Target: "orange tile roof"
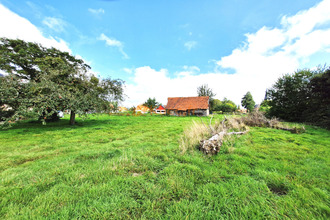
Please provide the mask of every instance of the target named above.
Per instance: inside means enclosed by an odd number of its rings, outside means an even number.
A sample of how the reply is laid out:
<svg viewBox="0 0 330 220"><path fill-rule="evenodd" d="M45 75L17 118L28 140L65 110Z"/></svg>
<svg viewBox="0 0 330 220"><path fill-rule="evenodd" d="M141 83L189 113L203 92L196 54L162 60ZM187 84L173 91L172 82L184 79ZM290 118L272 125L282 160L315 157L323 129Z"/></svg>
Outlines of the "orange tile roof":
<svg viewBox="0 0 330 220"><path fill-rule="evenodd" d="M207 96L201 96L199 97L182 97L168 98L168 102L166 108L167 109L183 110L184 111L190 109L208 109L209 107L209 97Z"/></svg>
<svg viewBox="0 0 330 220"><path fill-rule="evenodd" d="M118 107L119 111L122 112L127 111L129 110L125 107Z"/></svg>
<svg viewBox="0 0 330 220"><path fill-rule="evenodd" d="M138 105L136 108L136 111L141 111L146 112L151 110L147 107L142 105Z"/></svg>

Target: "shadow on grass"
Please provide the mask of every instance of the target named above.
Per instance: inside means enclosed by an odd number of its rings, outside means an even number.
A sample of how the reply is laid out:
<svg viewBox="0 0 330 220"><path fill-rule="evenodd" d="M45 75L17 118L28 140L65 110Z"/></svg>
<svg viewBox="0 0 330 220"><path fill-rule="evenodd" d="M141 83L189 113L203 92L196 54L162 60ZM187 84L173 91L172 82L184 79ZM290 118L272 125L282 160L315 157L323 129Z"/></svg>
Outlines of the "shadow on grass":
<svg viewBox="0 0 330 220"><path fill-rule="evenodd" d="M11 125L13 126L7 129L1 130L0 131L1 132L3 132L15 130L21 130L18 132L29 133L40 133L49 131L60 130L67 130L87 128L93 128L99 130L106 125L119 123L120 120L117 118L109 116L109 117L98 117L92 116L94 117L86 118L87 119L78 118L75 125L70 125L69 123L70 119L60 119L59 121L53 122L47 122L47 124L46 125L42 125L41 121L35 120L26 120L18 122L14 124Z"/></svg>
<svg viewBox="0 0 330 220"><path fill-rule="evenodd" d="M77 116L75 125L70 125L68 115L58 121L54 122L48 122L44 126L39 120L26 120L17 122L7 129L0 130L0 132L13 131L17 132L19 134L40 134L45 132L52 131L64 130L70 131L74 129L93 129L97 130L108 129L114 126L118 125L124 127L131 125L138 124L142 121L149 120L152 118L157 120L168 119L172 119L178 120L183 119L188 117L178 117L158 115L126 116L124 115L91 115L86 118L78 117ZM138 120L129 120L133 118Z"/></svg>

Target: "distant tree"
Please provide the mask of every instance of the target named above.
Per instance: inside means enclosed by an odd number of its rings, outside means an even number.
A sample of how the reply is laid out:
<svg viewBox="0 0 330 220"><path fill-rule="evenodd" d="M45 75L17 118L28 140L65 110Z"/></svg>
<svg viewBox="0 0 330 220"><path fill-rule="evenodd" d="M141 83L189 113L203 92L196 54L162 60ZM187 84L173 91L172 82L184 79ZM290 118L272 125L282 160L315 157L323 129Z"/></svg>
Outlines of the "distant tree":
<svg viewBox="0 0 330 220"><path fill-rule="evenodd" d="M243 97L241 103L244 108L248 109L249 112L252 112L254 109L255 103L252 96L250 92L247 92Z"/></svg>
<svg viewBox="0 0 330 220"><path fill-rule="evenodd" d="M214 99L212 98L217 94L213 93L213 92L211 88L209 88L207 84L204 84L197 88L197 92L198 96L209 96L210 99Z"/></svg>
<svg viewBox="0 0 330 220"><path fill-rule="evenodd" d="M209 109L212 111L219 111L221 110L217 110L219 109L219 105L220 107L222 103L219 99L213 99L212 108Z"/></svg>
<svg viewBox="0 0 330 220"><path fill-rule="evenodd" d="M197 92L198 96L207 96L209 97L210 109L212 110L214 105L213 100L213 96L214 98L216 94L214 93L213 92L211 88L209 88L207 84L204 84L202 85L197 88Z"/></svg>
<svg viewBox="0 0 330 220"><path fill-rule="evenodd" d="M219 111L226 112L228 113L233 112L237 110L237 106L236 105L233 101L229 100L226 98L225 98L221 101L217 99L214 99L214 111Z"/></svg>
<svg viewBox="0 0 330 220"><path fill-rule="evenodd" d="M1 106L4 104L12 108L14 113L9 117L2 115L2 119L7 121L26 116L31 113L37 114L43 123L50 118L57 114L57 110L63 110L67 109L71 110L70 120L70 124L75 124L75 113L85 114L91 111L104 111L109 110L109 101L118 100L123 100L123 81L110 79L100 80L96 77L87 74L90 67L83 60L78 59L66 52L60 51L54 48L46 48L38 44L19 40L15 40L4 38L0 38L0 69L8 73L7 76L1 77L0 84L0 102Z"/></svg>
<svg viewBox="0 0 330 220"><path fill-rule="evenodd" d="M150 111L151 114L153 110L153 109L158 106L159 103L157 102L155 98L151 99L152 98L148 98L148 100L142 105L148 107Z"/></svg>

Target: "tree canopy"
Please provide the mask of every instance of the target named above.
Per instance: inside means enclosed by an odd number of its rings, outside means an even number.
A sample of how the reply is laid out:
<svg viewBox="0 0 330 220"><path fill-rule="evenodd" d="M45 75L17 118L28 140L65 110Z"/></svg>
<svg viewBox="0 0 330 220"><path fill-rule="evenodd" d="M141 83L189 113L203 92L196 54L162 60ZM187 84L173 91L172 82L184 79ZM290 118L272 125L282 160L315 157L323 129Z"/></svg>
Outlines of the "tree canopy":
<svg viewBox="0 0 330 220"><path fill-rule="evenodd" d="M229 100L226 98L225 98L221 101L217 99L214 99L213 102L213 108L212 110L214 111L229 112L227 113L231 112L235 112L237 110L237 106L236 105L233 101Z"/></svg>
<svg viewBox="0 0 330 220"><path fill-rule="evenodd" d="M308 70L299 70L292 74L287 74L277 80L273 86L268 90L266 95L269 103L270 108L268 114L288 121L303 122L308 122L325 127L330 128L330 68L323 67L325 68L319 68L314 71Z"/></svg>
<svg viewBox="0 0 330 220"><path fill-rule="evenodd" d="M39 116L43 123L59 110L71 110L70 124L74 124L75 120L75 113L84 114L95 111L106 111L110 109L109 101L122 101L124 97L123 88L123 81L118 79L117 80L107 79L101 80L94 76L88 73L90 67L83 60L78 59L66 52L60 51L54 48L46 48L39 44L16 39L0 38L0 69L9 74L0 78L0 106L7 106L12 109L13 114L9 117L2 108L1 115L2 119L7 121L26 116L33 113Z"/></svg>
<svg viewBox="0 0 330 220"><path fill-rule="evenodd" d="M197 88L197 92L198 96L209 96L209 99L212 100L213 100L213 97L217 94L213 93L213 92L211 88L209 88L207 84L203 84L205 85L202 85Z"/></svg>
<svg viewBox="0 0 330 220"><path fill-rule="evenodd" d="M243 97L241 101L242 106L247 109L248 109L249 112L252 112L254 109L255 103L253 99L252 94L249 92L247 92Z"/></svg>
<svg viewBox="0 0 330 220"><path fill-rule="evenodd" d="M151 113L155 107L157 107L159 105L159 101L158 103L155 98L151 99L153 98L148 98L148 99L143 105L149 108L150 112Z"/></svg>
<svg viewBox="0 0 330 220"><path fill-rule="evenodd" d="M213 101L214 101L213 97L214 98L216 94L213 92L211 88L209 88L207 84L204 84L200 86L197 89L197 95L200 96L208 96L209 98L210 109L212 110L214 105Z"/></svg>

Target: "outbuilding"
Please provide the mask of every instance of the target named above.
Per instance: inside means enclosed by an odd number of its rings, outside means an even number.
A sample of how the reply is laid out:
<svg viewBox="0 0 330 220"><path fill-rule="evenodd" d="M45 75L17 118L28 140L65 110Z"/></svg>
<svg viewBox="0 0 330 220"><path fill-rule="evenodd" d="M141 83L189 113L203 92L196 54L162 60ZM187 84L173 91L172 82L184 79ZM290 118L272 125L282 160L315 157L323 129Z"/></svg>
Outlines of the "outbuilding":
<svg viewBox="0 0 330 220"><path fill-rule="evenodd" d="M161 105L159 106L157 106L159 107L155 109L155 112L158 114L166 114L166 112L165 108Z"/></svg>
<svg viewBox="0 0 330 220"><path fill-rule="evenodd" d="M208 116L209 114L209 97L207 96L201 96L197 97L172 97L168 98L168 102L166 108L166 115L183 116L195 115L200 116Z"/></svg>

